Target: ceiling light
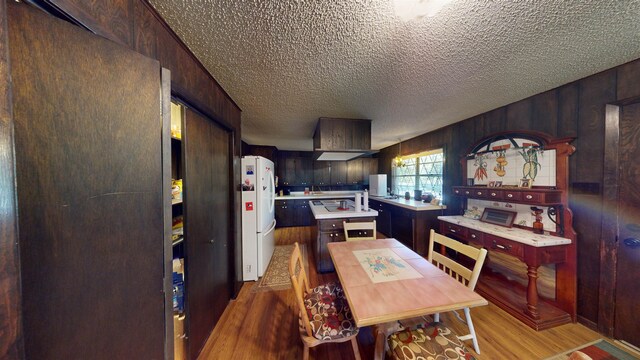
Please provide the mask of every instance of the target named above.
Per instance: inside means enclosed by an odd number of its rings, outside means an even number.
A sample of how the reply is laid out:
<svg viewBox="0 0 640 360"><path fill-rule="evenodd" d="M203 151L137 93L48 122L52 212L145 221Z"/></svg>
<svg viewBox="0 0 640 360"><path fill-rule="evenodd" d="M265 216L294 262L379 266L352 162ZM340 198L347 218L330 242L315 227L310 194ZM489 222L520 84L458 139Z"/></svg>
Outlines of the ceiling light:
<svg viewBox="0 0 640 360"><path fill-rule="evenodd" d="M401 144L402 142L399 138L399 148L397 156L393 159L392 164L393 167L405 167L406 165L402 157L401 156Z"/></svg>
<svg viewBox="0 0 640 360"><path fill-rule="evenodd" d="M426 16L431 17L437 14L447 3L451 2L451 0L393 0L394 4L394 8L396 15L405 20L417 19Z"/></svg>

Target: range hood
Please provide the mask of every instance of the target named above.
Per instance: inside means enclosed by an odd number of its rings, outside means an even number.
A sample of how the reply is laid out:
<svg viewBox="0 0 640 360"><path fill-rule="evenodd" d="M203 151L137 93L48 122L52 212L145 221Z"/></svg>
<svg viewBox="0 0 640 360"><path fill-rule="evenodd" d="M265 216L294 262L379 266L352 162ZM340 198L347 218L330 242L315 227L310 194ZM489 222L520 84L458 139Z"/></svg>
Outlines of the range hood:
<svg viewBox="0 0 640 360"><path fill-rule="evenodd" d="M321 161L345 161L373 153L371 150L371 120L367 119L356 119L334 118L321 117L318 121L314 135L314 159Z"/></svg>

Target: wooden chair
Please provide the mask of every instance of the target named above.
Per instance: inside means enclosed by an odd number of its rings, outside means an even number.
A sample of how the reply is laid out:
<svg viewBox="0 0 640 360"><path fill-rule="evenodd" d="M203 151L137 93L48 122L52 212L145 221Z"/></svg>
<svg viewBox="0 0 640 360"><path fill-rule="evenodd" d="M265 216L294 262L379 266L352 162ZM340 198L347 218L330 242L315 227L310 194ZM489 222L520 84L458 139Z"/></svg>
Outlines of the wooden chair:
<svg viewBox="0 0 640 360"><path fill-rule="evenodd" d="M344 232L346 241L371 240L376 240L376 222L375 220L372 222L349 222L343 221ZM350 231L354 232L357 231L357 236L350 236ZM369 232L371 235L367 235Z"/></svg>
<svg viewBox="0 0 640 360"><path fill-rule="evenodd" d="M305 271L298 243L296 242L290 259L289 272L299 311L299 325L300 335L304 346L303 359L307 360L309 356L309 348L325 343L337 343L351 341L352 348L356 359L360 359L360 354L356 337L359 331L354 322L347 301L342 290L337 284L331 283L310 288L308 278ZM310 321L310 314L313 314Z"/></svg>
<svg viewBox="0 0 640 360"><path fill-rule="evenodd" d="M432 263L460 282L468 287L469 289L474 290L476 285L485 259L487 254L487 250L483 248L479 249L465 244L437 233L432 229L430 232L430 239L428 253L428 261ZM465 341L471 339L476 353L480 355L480 351L471 317L469 308L464 308L464 312L466 321L461 319L457 312L453 312L459 320L466 323L469 329L470 333L466 335L457 337L461 340ZM462 254L475 261L472 271L444 255L446 248L451 249L458 252L458 254ZM441 253L434 251L435 244L439 244L443 248ZM434 322L439 322L439 315L438 313L434 315Z"/></svg>
<svg viewBox="0 0 640 360"><path fill-rule="evenodd" d="M416 318L377 325L373 332L376 339L376 345L374 359L384 359L385 345L389 345L393 359L410 359L419 354L408 354L414 349L427 349L431 353L437 353L447 351L448 354L454 354L447 347L461 347L466 354L460 355L460 360L472 355L466 353L466 349L461 342L472 339L475 352L480 355L479 348L469 309L465 308L466 321L461 319L457 312L453 312L458 319L466 323L470 331L468 335L459 336L453 331L439 322L439 314L434 314L433 322L420 318ZM478 249L436 233L431 229L428 253L428 260L454 278L471 289L475 288L483 264L487 253L487 249ZM447 247L476 261L472 271L443 254ZM444 246L441 253L434 251L435 243ZM415 347L406 347L406 342L415 342L420 343ZM441 337L440 342L436 339L435 335Z"/></svg>

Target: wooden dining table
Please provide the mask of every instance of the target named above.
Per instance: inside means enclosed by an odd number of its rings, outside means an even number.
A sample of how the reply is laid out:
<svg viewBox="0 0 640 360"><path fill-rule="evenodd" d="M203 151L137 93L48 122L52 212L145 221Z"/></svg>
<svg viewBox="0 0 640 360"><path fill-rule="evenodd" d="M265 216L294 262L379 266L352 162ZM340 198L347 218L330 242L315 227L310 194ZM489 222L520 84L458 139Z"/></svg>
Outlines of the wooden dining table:
<svg viewBox="0 0 640 360"><path fill-rule="evenodd" d="M327 245L357 326L362 327L431 314L487 305L487 300L459 282L395 239L379 239L373 240L342 242L334 242Z"/></svg>

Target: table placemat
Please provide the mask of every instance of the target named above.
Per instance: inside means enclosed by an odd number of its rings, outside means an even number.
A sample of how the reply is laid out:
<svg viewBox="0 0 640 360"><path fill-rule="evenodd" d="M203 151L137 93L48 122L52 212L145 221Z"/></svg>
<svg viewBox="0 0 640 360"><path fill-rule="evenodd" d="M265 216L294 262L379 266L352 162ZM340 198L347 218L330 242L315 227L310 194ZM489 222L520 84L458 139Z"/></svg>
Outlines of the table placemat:
<svg viewBox="0 0 640 360"><path fill-rule="evenodd" d="M352 252L373 283L377 283L400 280L422 278L423 276L412 267L397 254L387 247L382 249L362 250L354 250Z"/></svg>

